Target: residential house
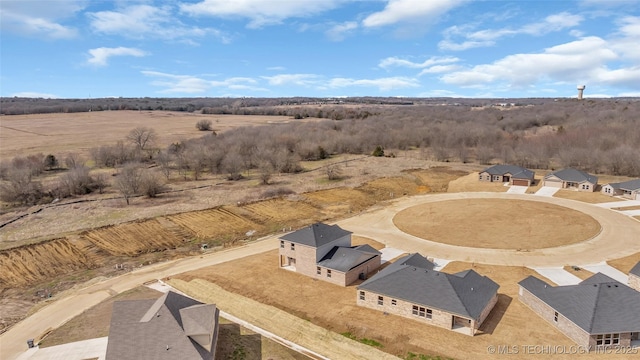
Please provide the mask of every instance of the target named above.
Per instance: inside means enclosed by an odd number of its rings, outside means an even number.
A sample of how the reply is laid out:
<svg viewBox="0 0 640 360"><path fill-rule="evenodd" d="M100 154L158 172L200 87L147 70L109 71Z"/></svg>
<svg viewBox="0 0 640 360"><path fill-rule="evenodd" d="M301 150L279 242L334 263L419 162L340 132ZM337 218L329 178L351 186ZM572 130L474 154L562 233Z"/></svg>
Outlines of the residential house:
<svg viewBox="0 0 640 360"><path fill-rule="evenodd" d="M218 323L219 311L214 304L204 304L182 295L169 291L157 300L130 300L114 302L109 333L106 355L106 360L152 360L173 359L214 360L218 334Z"/></svg>
<svg viewBox="0 0 640 360"><path fill-rule="evenodd" d="M638 291L640 291L640 262L639 262L629 271L628 283L630 287Z"/></svg>
<svg viewBox="0 0 640 360"><path fill-rule="evenodd" d="M310 277L319 279L343 286L347 286L359 279L364 279L381 265L381 253L368 245L351 246L351 232L345 230L336 225L327 225L323 223L316 223L280 237L279 258L279 267L292 270Z"/></svg>
<svg viewBox="0 0 640 360"><path fill-rule="evenodd" d="M585 172L570 168L568 168L553 172L545 176L543 180L543 186L554 187L565 189L573 189L578 191L593 192L595 191L597 184L598 178Z"/></svg>
<svg viewBox="0 0 640 360"><path fill-rule="evenodd" d="M511 185L530 186L533 184L535 177L535 173L532 171L522 167L513 165L494 165L484 170L479 173L479 181L508 183Z"/></svg>
<svg viewBox="0 0 640 360"><path fill-rule="evenodd" d="M433 270L435 265L419 254L415 253L403 257L385 268L357 287L357 304L387 313L401 316L418 321L473 336L496 304L499 285L487 277L470 270L454 274L445 273Z"/></svg>
<svg viewBox="0 0 640 360"><path fill-rule="evenodd" d="M640 179L636 179L628 181L617 183L609 183L603 186L601 190L602 193L607 195L614 196L621 196L628 199L635 200L640 200Z"/></svg>
<svg viewBox="0 0 640 360"><path fill-rule="evenodd" d="M519 299L536 313L579 345L588 348L619 346L624 347L631 346L631 342L639 339L640 331L640 292L633 289L601 273L597 273L576 285L558 286L553 286L535 277L530 276L519 282Z"/></svg>

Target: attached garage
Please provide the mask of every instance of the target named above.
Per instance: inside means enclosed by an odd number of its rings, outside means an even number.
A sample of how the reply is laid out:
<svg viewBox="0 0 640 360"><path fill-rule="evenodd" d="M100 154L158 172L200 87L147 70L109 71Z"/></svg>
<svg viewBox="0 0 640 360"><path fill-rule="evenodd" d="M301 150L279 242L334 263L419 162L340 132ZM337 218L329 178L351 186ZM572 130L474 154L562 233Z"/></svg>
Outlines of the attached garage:
<svg viewBox="0 0 640 360"><path fill-rule="evenodd" d="M513 179L512 183L513 185L522 186L530 186L529 180L523 179Z"/></svg>
<svg viewBox="0 0 640 360"><path fill-rule="evenodd" d="M563 182L562 180L550 179L545 179L543 185L544 186L562 188L563 186Z"/></svg>

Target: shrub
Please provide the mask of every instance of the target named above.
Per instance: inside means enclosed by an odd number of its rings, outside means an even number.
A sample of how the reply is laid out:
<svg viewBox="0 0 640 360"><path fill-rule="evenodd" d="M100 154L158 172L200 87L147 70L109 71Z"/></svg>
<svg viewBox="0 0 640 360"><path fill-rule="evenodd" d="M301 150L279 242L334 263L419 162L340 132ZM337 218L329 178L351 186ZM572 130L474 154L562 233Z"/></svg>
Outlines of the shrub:
<svg viewBox="0 0 640 360"><path fill-rule="evenodd" d="M201 131L210 131L212 130L211 125L212 127L212 123L211 120L205 119L201 120L196 123L196 128Z"/></svg>
<svg viewBox="0 0 640 360"><path fill-rule="evenodd" d="M379 144L372 153L372 156L379 157L383 157L385 154L383 149Z"/></svg>

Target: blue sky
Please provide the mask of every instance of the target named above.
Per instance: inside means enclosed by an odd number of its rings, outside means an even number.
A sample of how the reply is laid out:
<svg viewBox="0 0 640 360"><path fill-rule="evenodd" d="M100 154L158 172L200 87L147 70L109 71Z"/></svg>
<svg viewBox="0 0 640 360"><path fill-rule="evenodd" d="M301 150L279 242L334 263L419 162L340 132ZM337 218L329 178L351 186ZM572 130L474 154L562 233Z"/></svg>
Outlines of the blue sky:
<svg viewBox="0 0 640 360"><path fill-rule="evenodd" d="M388 0L384 1L314 0L195 0L173 1L0 0L1 47L0 60L0 95L67 98L110 97L270 97L307 96L318 97L359 96L458 97L575 97L577 84L586 84L585 97L640 96L640 1L595 0L563 1Z"/></svg>

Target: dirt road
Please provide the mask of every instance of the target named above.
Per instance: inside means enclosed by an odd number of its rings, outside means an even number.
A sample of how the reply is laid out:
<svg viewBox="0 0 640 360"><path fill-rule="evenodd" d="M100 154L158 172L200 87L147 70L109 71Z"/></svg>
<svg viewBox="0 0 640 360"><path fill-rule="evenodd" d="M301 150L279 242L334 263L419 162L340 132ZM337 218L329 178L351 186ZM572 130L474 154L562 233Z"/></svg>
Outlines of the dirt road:
<svg viewBox="0 0 640 360"><path fill-rule="evenodd" d="M396 248L409 252L419 252L424 255L431 257L487 264L514 266L562 266L580 263L594 263L623 257L640 252L640 243L637 238L640 233L640 222L624 215L583 202L553 197L541 197L528 194L484 193L446 193L411 197L396 200L382 208L374 208L361 215L340 221L339 225L357 235L370 238L383 243L390 247ZM579 243L558 247L526 250L492 249L456 246L434 242L407 234L399 230L393 223L394 216L401 210L424 203L461 199L473 199L476 198L513 199L543 202L562 206L579 211L591 216L601 224L602 230L595 237ZM470 244L472 244L473 234L468 234ZM513 216L526 216L526 214L513 214ZM463 222L465 218L453 220ZM557 230L562 233L561 224ZM523 233L523 238L528 235Z"/></svg>
<svg viewBox="0 0 640 360"><path fill-rule="evenodd" d="M58 327L79 314L111 296L133 288L151 280L167 277L184 272L241 258L277 248L277 240L274 236L263 240L257 241L244 246L212 253L196 258L188 258L151 265L111 279L91 285L52 303L14 326L8 331L0 336L0 358L4 360L14 359L27 349L26 340L32 338L38 338L46 332Z"/></svg>

